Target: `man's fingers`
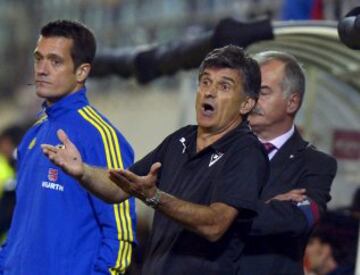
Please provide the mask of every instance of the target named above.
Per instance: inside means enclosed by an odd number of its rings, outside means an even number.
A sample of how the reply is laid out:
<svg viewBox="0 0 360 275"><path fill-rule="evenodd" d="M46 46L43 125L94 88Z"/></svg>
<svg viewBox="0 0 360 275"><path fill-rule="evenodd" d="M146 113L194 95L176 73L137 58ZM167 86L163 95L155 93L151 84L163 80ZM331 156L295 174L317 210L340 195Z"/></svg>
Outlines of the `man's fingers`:
<svg viewBox="0 0 360 275"><path fill-rule="evenodd" d="M292 190L288 193L300 194L304 194L306 191L306 189L295 189L293 190Z"/></svg>
<svg viewBox="0 0 360 275"><path fill-rule="evenodd" d="M295 196L291 199L296 202L301 202L305 200L306 198L307 197L303 195L301 196Z"/></svg>
<svg viewBox="0 0 360 275"><path fill-rule="evenodd" d="M125 177L120 174L119 175L119 170L118 170L113 169L109 170L109 178L118 186L127 193L132 194L131 188L131 184Z"/></svg>
<svg viewBox="0 0 360 275"><path fill-rule="evenodd" d="M128 170L119 170L119 174L120 174L128 180L132 182L139 182L141 178L141 177L135 174Z"/></svg>
<svg viewBox="0 0 360 275"><path fill-rule="evenodd" d="M121 173L120 175L121 170L111 169L110 171L109 169L110 178L116 183L123 184L125 183L129 184L130 183L128 179L124 176Z"/></svg>
<svg viewBox="0 0 360 275"><path fill-rule="evenodd" d="M47 156L50 161L59 166L62 168L65 166L64 162L60 159L58 157L56 153L56 152L51 151L47 151L49 150L45 148L44 150L43 148L43 153Z"/></svg>
<svg viewBox="0 0 360 275"><path fill-rule="evenodd" d="M49 149L45 148L42 148L42 150L43 154L45 154L48 158L50 153Z"/></svg>
<svg viewBox="0 0 360 275"><path fill-rule="evenodd" d="M127 170L113 169L109 170L110 178L112 181L129 194L133 195L142 200L147 197L152 197L154 192L156 189L156 184L155 186L157 174L161 166L162 165L158 162L152 165L149 172L147 176L141 176L137 175L131 171Z"/></svg>
<svg viewBox="0 0 360 275"><path fill-rule="evenodd" d="M43 153L50 161L55 162L54 159L55 161L56 151L56 147L55 149L51 146L49 147L43 147L42 150Z"/></svg>
<svg viewBox="0 0 360 275"><path fill-rule="evenodd" d="M306 199L306 195L305 195L301 192L302 193L296 192L294 192L294 189L293 191L283 194L278 195L267 201L268 202L272 200L287 201L301 202L305 200Z"/></svg>
<svg viewBox="0 0 360 275"><path fill-rule="evenodd" d="M302 201L306 199L306 195L305 194L306 190L304 189L296 189L291 192L291 196L292 200L297 201L295 202L299 202Z"/></svg>
<svg viewBox="0 0 360 275"><path fill-rule="evenodd" d="M115 169L110 169L109 172L110 177L116 179L116 180L120 180L124 177L119 174L119 170Z"/></svg>
<svg viewBox="0 0 360 275"><path fill-rule="evenodd" d="M71 142L64 130L60 129L57 131L57 135L59 139L65 146L66 147L73 144Z"/></svg>
<svg viewBox="0 0 360 275"><path fill-rule="evenodd" d="M57 148L51 145L47 144L41 144L41 147L44 153L45 151L48 152L54 152L54 154L57 150Z"/></svg>
<svg viewBox="0 0 360 275"><path fill-rule="evenodd" d="M152 176L157 176L158 173L161 167L161 163L159 162L157 162L153 164L152 165L150 169L150 173L148 173Z"/></svg>
<svg viewBox="0 0 360 275"><path fill-rule="evenodd" d="M138 176L131 172L126 170L112 169L109 170L110 177L115 183L119 183L121 185L125 184L128 185L135 185L136 181L139 180L139 176Z"/></svg>
<svg viewBox="0 0 360 275"><path fill-rule="evenodd" d="M290 201L300 202L306 199L306 196L302 194L304 193L302 192L292 192L290 193L285 196L286 198L286 200L292 200Z"/></svg>

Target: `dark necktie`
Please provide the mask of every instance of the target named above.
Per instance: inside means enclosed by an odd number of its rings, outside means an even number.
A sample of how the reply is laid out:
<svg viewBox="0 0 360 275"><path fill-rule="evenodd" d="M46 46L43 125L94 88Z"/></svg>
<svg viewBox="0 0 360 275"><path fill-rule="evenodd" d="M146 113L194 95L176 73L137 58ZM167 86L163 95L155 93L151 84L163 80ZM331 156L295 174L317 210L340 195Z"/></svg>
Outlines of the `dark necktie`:
<svg viewBox="0 0 360 275"><path fill-rule="evenodd" d="M266 154L270 154L275 148L276 150L276 148L273 144L269 142L264 142L266 143L262 143L264 147L266 152L268 153Z"/></svg>

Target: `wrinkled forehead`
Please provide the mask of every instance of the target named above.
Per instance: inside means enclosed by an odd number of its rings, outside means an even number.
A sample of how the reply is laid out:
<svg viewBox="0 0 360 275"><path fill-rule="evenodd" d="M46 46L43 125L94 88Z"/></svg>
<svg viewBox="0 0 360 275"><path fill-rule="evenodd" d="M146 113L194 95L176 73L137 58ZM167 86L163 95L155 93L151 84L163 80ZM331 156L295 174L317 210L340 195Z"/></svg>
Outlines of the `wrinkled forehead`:
<svg viewBox="0 0 360 275"><path fill-rule="evenodd" d="M238 69L231 68L225 67L211 66L210 67L206 67L203 71L199 73L199 79L206 77L217 79L222 79L232 81L232 82L242 84L243 80L243 76L241 71Z"/></svg>

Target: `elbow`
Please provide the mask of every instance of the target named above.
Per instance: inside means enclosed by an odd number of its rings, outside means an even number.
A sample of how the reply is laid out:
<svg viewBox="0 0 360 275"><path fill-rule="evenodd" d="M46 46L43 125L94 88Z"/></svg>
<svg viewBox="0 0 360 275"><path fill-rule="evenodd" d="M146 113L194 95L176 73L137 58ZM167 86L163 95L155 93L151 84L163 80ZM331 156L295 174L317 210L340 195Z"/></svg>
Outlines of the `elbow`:
<svg viewBox="0 0 360 275"><path fill-rule="evenodd" d="M211 235L208 235L205 237L207 241L212 242L216 242L221 239L222 235L222 234L220 235L215 234Z"/></svg>
<svg viewBox="0 0 360 275"><path fill-rule="evenodd" d="M124 200L123 196L120 195L122 194L115 193L111 193L103 194L97 193L99 194L93 194L105 202L109 204L117 204L123 202Z"/></svg>
<svg viewBox="0 0 360 275"><path fill-rule="evenodd" d="M106 197L107 198L101 198L103 201L109 204L116 204L120 202L114 198L110 198Z"/></svg>
<svg viewBox="0 0 360 275"><path fill-rule="evenodd" d="M207 226L203 228L202 227L201 234L207 241L212 242L216 242L220 240L224 234L226 230L224 230L221 226L217 225L212 225L214 226Z"/></svg>

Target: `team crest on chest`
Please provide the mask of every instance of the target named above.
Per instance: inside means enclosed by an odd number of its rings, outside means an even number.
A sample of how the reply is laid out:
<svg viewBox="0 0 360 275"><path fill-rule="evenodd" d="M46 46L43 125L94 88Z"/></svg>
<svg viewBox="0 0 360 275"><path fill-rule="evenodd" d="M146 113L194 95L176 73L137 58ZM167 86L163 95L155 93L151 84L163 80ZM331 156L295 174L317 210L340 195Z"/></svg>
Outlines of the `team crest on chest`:
<svg viewBox="0 0 360 275"><path fill-rule="evenodd" d="M216 163L224 154L225 153L217 152L215 154L214 152L211 156L209 166L210 167Z"/></svg>
<svg viewBox="0 0 360 275"><path fill-rule="evenodd" d="M58 181L59 175L59 171L58 169L50 168L48 170L48 176L47 174L48 181L43 181L41 185L42 187L42 188L55 191L64 192L64 187L62 184L58 183L55 183Z"/></svg>
<svg viewBox="0 0 360 275"><path fill-rule="evenodd" d="M185 141L186 143L186 139L183 137L182 136L179 140L183 147L182 154L184 154L187 148Z"/></svg>
<svg viewBox="0 0 360 275"><path fill-rule="evenodd" d="M48 180L52 182L56 182L58 178L58 170L53 168L49 168L48 173Z"/></svg>

